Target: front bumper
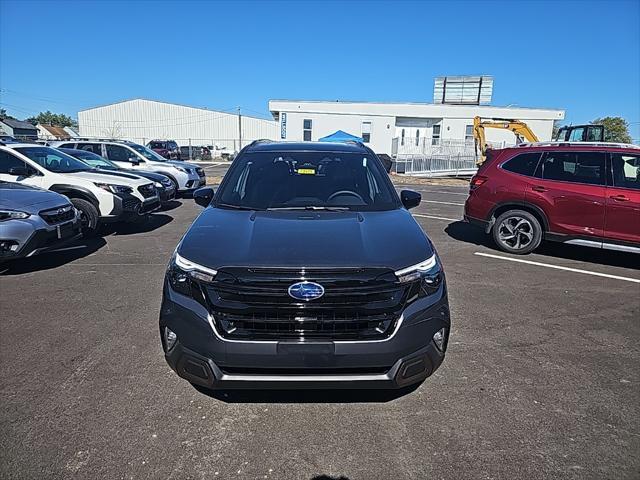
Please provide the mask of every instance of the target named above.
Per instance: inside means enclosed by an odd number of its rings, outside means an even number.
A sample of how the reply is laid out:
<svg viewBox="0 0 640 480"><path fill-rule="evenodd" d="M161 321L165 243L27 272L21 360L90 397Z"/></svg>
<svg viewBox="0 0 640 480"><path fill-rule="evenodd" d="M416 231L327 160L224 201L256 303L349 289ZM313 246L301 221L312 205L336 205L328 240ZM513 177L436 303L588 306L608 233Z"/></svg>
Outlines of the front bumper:
<svg viewBox="0 0 640 480"><path fill-rule="evenodd" d="M16 220L4 222L0 231L0 242L9 242L16 246L11 250L6 250L0 249L0 260L9 260L34 256L48 250L64 247L81 236L81 228L77 216L75 220L56 225L48 225L44 222L38 220L37 224L28 221L20 220Z"/></svg>
<svg viewBox="0 0 640 480"><path fill-rule="evenodd" d="M159 196L160 198L160 202L163 203L170 201L176 197L176 192L175 187L171 186L165 186L161 189L158 189Z"/></svg>
<svg viewBox="0 0 640 480"><path fill-rule="evenodd" d="M194 300L179 294L166 285L160 316L161 339L166 326L176 333L178 341L168 353L164 344L166 362L182 377L193 383L214 389L263 388L372 388L387 389L400 388L423 381L439 367L444 359L450 326L450 318L445 286L432 296L414 301L403 312L402 319L393 335L383 340L360 341L232 341L222 338L215 330L215 324L204 307ZM447 330L442 353L432 339L434 334L444 326Z"/></svg>
<svg viewBox="0 0 640 480"><path fill-rule="evenodd" d="M100 220L107 221L123 221L134 220L140 216L150 213L160 208L160 196L156 196L145 199L143 203L138 197L128 193L123 194L114 195L114 206L108 217L104 217Z"/></svg>

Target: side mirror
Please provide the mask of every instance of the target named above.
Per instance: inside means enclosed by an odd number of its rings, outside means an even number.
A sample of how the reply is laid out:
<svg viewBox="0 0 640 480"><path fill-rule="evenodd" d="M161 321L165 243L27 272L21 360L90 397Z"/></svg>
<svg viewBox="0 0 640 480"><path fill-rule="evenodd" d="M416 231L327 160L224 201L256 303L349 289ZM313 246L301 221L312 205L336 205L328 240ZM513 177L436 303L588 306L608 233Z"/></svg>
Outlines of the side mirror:
<svg viewBox="0 0 640 480"><path fill-rule="evenodd" d="M140 164L140 160L136 157L131 157L130 156L129 161L132 165L138 165Z"/></svg>
<svg viewBox="0 0 640 480"><path fill-rule="evenodd" d="M203 187L194 191L193 196L194 201L199 205L203 207L208 207L212 200L214 195L214 189L210 187Z"/></svg>
<svg viewBox="0 0 640 480"><path fill-rule="evenodd" d="M418 206L421 201L421 194L417 192L410 190L402 190L401 193L401 201L405 208L408 210Z"/></svg>
<svg viewBox="0 0 640 480"><path fill-rule="evenodd" d="M9 169L9 173L10 175L14 175L20 177L28 177L32 176L32 171L28 170L30 169L26 167L13 167Z"/></svg>

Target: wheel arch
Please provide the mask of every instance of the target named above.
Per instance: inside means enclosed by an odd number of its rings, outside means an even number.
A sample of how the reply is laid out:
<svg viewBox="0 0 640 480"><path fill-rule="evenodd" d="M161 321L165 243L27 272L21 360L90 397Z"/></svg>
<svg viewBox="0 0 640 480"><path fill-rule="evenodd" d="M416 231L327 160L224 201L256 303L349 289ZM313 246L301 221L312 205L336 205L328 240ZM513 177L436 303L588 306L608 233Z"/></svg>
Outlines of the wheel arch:
<svg viewBox="0 0 640 480"><path fill-rule="evenodd" d="M541 208L528 202L504 202L496 205L492 210L490 216L490 226L489 230L492 228L495 221L501 214L510 210L522 210L531 213L540 223L543 229L543 233L549 231L549 224L547 216Z"/></svg>
<svg viewBox="0 0 640 480"><path fill-rule="evenodd" d="M70 198L77 198L85 200L89 202L100 212L100 208L99 201L95 195L89 190L85 188L74 185L59 184L55 184L48 188L50 190L61 194L66 196Z"/></svg>

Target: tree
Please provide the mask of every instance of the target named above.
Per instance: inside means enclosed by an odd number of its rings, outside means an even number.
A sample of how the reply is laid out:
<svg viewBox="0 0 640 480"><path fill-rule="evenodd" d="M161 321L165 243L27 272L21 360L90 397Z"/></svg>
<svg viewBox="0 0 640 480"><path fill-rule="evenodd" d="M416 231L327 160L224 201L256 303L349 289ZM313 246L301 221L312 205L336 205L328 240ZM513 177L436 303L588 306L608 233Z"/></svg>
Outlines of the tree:
<svg viewBox="0 0 640 480"><path fill-rule="evenodd" d="M561 126L561 124L559 120L554 120L553 122L552 135L552 139L558 138L557 137L558 133Z"/></svg>
<svg viewBox="0 0 640 480"><path fill-rule="evenodd" d="M6 109L2 108L0 108L0 120L7 119L14 119L16 118L6 113Z"/></svg>
<svg viewBox="0 0 640 480"><path fill-rule="evenodd" d="M602 118L597 118L590 123L594 124L603 125L605 130L604 140L608 142L625 143L632 143L632 139L629 133L628 124L622 117L606 117Z"/></svg>
<svg viewBox="0 0 640 480"><path fill-rule="evenodd" d="M48 125L62 127L77 127L77 121L68 116L64 114L56 114L49 111L44 112L40 112L37 116L26 119L26 121L35 125L39 123L44 125Z"/></svg>

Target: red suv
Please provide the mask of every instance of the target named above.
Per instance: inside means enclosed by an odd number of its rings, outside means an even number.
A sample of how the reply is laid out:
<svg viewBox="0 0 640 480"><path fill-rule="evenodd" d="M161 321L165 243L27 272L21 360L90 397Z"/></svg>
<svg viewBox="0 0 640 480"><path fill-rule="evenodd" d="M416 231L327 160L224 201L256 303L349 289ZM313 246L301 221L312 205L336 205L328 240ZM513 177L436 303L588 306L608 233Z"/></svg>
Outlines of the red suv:
<svg viewBox="0 0 640 480"><path fill-rule="evenodd" d="M485 233L491 233L496 244L504 251L517 254L526 254L536 249L543 239L615 250L640 253L640 147L620 144L552 143L539 143L492 151L471 181L469 196L465 204L465 221L484 227Z"/></svg>

